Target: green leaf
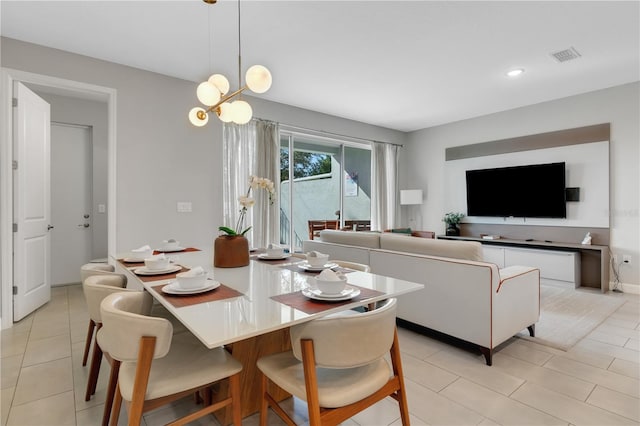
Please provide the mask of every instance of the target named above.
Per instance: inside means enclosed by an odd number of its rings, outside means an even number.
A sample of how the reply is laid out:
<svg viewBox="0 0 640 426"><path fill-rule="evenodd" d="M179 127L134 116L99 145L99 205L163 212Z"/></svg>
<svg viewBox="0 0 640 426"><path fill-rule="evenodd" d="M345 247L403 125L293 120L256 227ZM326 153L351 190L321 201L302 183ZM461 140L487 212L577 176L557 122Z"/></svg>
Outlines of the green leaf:
<svg viewBox="0 0 640 426"><path fill-rule="evenodd" d="M238 235L240 235L244 236L252 227L250 226L247 228Z"/></svg>
<svg viewBox="0 0 640 426"><path fill-rule="evenodd" d="M218 229L228 235L238 235L236 231L228 227L224 226L220 226Z"/></svg>

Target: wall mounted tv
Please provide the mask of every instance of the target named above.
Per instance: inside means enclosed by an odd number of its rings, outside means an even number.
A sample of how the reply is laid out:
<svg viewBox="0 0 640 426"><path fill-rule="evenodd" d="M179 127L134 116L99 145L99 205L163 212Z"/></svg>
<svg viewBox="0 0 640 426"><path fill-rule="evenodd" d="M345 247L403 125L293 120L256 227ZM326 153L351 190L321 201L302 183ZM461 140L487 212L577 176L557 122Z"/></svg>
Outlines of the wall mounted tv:
<svg viewBox="0 0 640 426"><path fill-rule="evenodd" d="M475 170L466 170L467 208L467 216L542 218L566 218L565 181L565 162L538 164L521 166Z"/></svg>

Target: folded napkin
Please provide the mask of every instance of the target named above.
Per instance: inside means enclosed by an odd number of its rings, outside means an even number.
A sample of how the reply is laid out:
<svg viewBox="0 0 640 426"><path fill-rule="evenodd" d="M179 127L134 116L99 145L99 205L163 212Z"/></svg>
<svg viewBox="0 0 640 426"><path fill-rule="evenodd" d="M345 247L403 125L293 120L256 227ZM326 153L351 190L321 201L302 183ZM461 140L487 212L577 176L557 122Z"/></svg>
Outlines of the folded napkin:
<svg viewBox="0 0 640 426"><path fill-rule="evenodd" d="M161 254L153 255L148 259L160 260L161 259L165 259L165 257L166 257L164 253L159 253Z"/></svg>
<svg viewBox="0 0 640 426"><path fill-rule="evenodd" d="M328 254L321 253L316 251L311 251L307 253L307 257L328 257Z"/></svg>
<svg viewBox="0 0 640 426"><path fill-rule="evenodd" d="M172 238L173 239L163 240L164 245L165 244L177 244L177 241L176 240Z"/></svg>
<svg viewBox="0 0 640 426"><path fill-rule="evenodd" d="M132 253L139 253L144 252L151 251L151 247L149 245L145 245L141 247L136 249L131 250Z"/></svg>
<svg viewBox="0 0 640 426"><path fill-rule="evenodd" d="M342 274L339 274L330 269L324 269L317 277L318 280L325 281L341 281L343 278Z"/></svg>
<svg viewBox="0 0 640 426"><path fill-rule="evenodd" d="M270 243L267 248L270 249L280 249L283 247L277 244Z"/></svg>
<svg viewBox="0 0 640 426"><path fill-rule="evenodd" d="M199 276L205 274L205 273L204 269L200 266L196 266L198 267L191 268L190 270L183 273L182 272L182 276L192 277L193 276Z"/></svg>

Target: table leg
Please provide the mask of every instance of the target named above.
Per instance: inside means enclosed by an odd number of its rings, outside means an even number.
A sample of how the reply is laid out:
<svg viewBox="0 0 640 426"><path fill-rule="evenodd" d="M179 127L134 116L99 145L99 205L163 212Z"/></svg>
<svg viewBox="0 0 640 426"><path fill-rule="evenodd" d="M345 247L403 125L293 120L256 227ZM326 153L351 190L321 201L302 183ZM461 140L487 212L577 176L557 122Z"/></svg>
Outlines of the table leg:
<svg viewBox="0 0 640 426"><path fill-rule="evenodd" d="M236 359L244 366L240 374L241 400L241 409L243 419L259 411L261 398L260 391L260 372L256 365L257 360L264 356L291 350L289 329L284 329L236 342L225 347L232 355ZM215 414L221 425L225 426L232 423L231 409L228 407L223 410L219 410ZM222 399L228 395L228 384L225 380L219 388L219 394ZM281 390L277 390L274 396L279 401L292 396Z"/></svg>

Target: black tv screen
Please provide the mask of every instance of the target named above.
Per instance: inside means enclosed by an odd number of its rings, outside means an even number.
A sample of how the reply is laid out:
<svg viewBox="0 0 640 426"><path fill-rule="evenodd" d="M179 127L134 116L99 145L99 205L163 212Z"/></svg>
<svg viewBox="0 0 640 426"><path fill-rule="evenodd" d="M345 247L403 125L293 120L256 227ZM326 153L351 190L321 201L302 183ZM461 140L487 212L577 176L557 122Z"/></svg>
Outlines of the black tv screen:
<svg viewBox="0 0 640 426"><path fill-rule="evenodd" d="M536 218L566 218L565 181L565 162L553 163L466 171L467 211L467 216L513 217Z"/></svg>

